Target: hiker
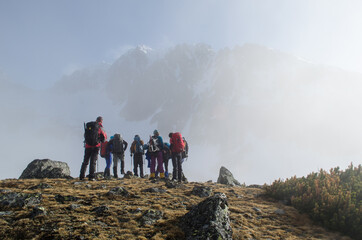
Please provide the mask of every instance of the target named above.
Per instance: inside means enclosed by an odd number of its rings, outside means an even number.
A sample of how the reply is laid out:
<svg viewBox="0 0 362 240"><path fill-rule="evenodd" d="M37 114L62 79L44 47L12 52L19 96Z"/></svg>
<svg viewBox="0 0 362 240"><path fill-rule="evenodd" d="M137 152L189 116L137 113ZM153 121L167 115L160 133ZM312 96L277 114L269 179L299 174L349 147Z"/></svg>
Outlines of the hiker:
<svg viewBox="0 0 362 240"><path fill-rule="evenodd" d="M188 152L189 148L188 143L184 137L182 137L183 141L185 146L184 149L181 154L181 162L183 165L184 161L188 158ZM187 182L187 178L185 176L183 171L182 173L182 181Z"/></svg>
<svg viewBox="0 0 362 240"><path fill-rule="evenodd" d="M91 181L95 180L96 163L98 158L98 154L100 147L100 143L105 141L107 139L107 135L103 128L103 119L100 115L95 122L89 122L84 125L85 129L84 138L85 136L85 148L84 159L80 171L80 175L79 177L82 181L85 177L85 173L88 165L90 162L89 173L89 180Z"/></svg>
<svg viewBox="0 0 362 240"><path fill-rule="evenodd" d="M124 153L127 148L128 144L122 137L121 134L117 133L115 135L114 133L113 139L110 140L109 143L112 144L113 160L113 173L115 178L119 178L118 177L117 169L118 165L119 160L121 162L120 171L121 169L121 174L125 174L124 167Z"/></svg>
<svg viewBox="0 0 362 240"><path fill-rule="evenodd" d="M174 133L169 133L170 141L170 146L172 158L173 172L172 180L178 180L180 183L182 180L182 151L183 151L185 147L181 134L178 132Z"/></svg>
<svg viewBox="0 0 362 240"><path fill-rule="evenodd" d="M112 152L113 144L109 142L108 141L106 148L105 158L106 160L106 167L104 171L104 178L106 179L110 179L111 177L110 173L110 169L112 162ZM111 136L110 139L111 141L113 138L113 136Z"/></svg>
<svg viewBox="0 0 362 240"><path fill-rule="evenodd" d="M150 178L152 179L156 177L155 173L156 163L156 158L157 160L157 170L160 174L160 178L164 178L165 177L164 173L163 164L162 154L163 144L163 140L158 131L154 130L153 134L154 134L152 137L150 136L148 151L149 151L151 156L150 173L151 171Z"/></svg>
<svg viewBox="0 0 362 240"><path fill-rule="evenodd" d="M168 178L169 174L168 167L169 159L171 158L171 154L170 145L169 143L164 143L164 146L162 151L163 157L163 161L165 169L165 177Z"/></svg>
<svg viewBox="0 0 362 240"><path fill-rule="evenodd" d="M143 147L144 143L140 138L139 135L135 135L134 140L131 145L130 149L131 153L131 157L133 156L134 165L134 169L133 169L135 177L136 176L138 176L138 166L140 169L140 177L142 178L144 177L143 170L143 159L144 151Z"/></svg>

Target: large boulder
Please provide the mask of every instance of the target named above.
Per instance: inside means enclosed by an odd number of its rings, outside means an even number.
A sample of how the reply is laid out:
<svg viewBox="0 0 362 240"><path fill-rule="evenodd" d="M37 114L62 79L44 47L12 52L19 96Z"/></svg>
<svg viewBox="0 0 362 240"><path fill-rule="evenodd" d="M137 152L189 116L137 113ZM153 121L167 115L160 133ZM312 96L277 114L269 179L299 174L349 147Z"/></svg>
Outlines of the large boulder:
<svg viewBox="0 0 362 240"><path fill-rule="evenodd" d="M241 184L235 179L234 178L232 174L229 170L222 166L220 169L219 177L218 178L217 183L229 185L234 186L236 185L241 186Z"/></svg>
<svg viewBox="0 0 362 240"><path fill-rule="evenodd" d="M53 161L48 159L44 159L42 160L36 159L31 162L23 172L20 177L20 179L33 179L54 178L71 178L70 173L70 169L67 163L58 161Z"/></svg>
<svg viewBox="0 0 362 240"><path fill-rule="evenodd" d="M232 240L232 229L230 225L230 222L227 199L225 194L221 193L216 193L215 195L206 199L197 205L192 208L188 213L181 218L180 224L185 234L186 240L207 240L205 239L216 240L221 239L228 240Z"/></svg>

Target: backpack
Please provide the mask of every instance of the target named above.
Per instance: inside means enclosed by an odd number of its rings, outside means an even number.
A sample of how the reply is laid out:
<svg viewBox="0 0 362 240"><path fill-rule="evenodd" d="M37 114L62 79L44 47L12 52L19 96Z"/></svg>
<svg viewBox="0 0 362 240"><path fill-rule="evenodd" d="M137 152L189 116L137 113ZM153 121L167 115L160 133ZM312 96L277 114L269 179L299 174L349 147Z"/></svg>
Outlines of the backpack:
<svg viewBox="0 0 362 240"><path fill-rule="evenodd" d="M183 138L183 139L185 146L184 151L182 153L182 158L185 159L183 158L188 158L188 145L187 141Z"/></svg>
<svg viewBox="0 0 362 240"><path fill-rule="evenodd" d="M158 146L158 138L150 137L149 145L148 150L150 152L156 152L160 150Z"/></svg>
<svg viewBox="0 0 362 240"><path fill-rule="evenodd" d="M100 126L97 122L93 121L94 122L89 122L85 124L85 131L84 136L86 144L90 145L91 146L95 146L100 142L99 135L99 130Z"/></svg>
<svg viewBox="0 0 362 240"><path fill-rule="evenodd" d="M123 140L121 136L119 135L121 134L115 134L113 140L113 153L124 153L123 142Z"/></svg>
<svg viewBox="0 0 362 240"><path fill-rule="evenodd" d="M101 146L100 155L102 158L106 158L107 151L107 147L108 141L104 141L106 142L101 143Z"/></svg>
<svg viewBox="0 0 362 240"><path fill-rule="evenodd" d="M183 141L181 134L178 132L172 134L172 152L179 153L183 152L185 147L185 143Z"/></svg>
<svg viewBox="0 0 362 240"><path fill-rule="evenodd" d="M136 141L135 148L135 153L140 153L144 154L143 145L141 142L142 141Z"/></svg>

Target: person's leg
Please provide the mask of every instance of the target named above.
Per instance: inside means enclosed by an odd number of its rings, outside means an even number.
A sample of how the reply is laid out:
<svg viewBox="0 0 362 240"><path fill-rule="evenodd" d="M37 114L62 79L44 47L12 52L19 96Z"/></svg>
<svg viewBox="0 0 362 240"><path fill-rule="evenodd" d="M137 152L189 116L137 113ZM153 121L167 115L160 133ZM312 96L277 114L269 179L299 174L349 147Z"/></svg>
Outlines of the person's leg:
<svg viewBox="0 0 362 240"><path fill-rule="evenodd" d="M117 154L113 154L113 173L115 178L118 178L117 166L118 164L119 158Z"/></svg>
<svg viewBox="0 0 362 240"><path fill-rule="evenodd" d="M143 178L144 177L143 166L143 156L144 155L140 154L139 153L138 162L140 169L140 177Z"/></svg>
<svg viewBox="0 0 362 240"><path fill-rule="evenodd" d="M160 174L160 178L164 178L164 174L163 161L163 155L161 151L160 150L157 154L157 169Z"/></svg>
<svg viewBox="0 0 362 240"><path fill-rule="evenodd" d="M121 166L121 174L125 174L124 167L125 167L125 163L124 158L125 160L124 154L123 152L120 156Z"/></svg>
<svg viewBox="0 0 362 240"><path fill-rule="evenodd" d="M99 148L90 148L92 149L91 154L90 162L89 175L89 180L95 179L96 165L96 164L98 157Z"/></svg>
<svg viewBox="0 0 362 240"><path fill-rule="evenodd" d="M163 156L163 160L165 169L165 176L167 179L168 175L168 168L169 158L166 157L168 156Z"/></svg>
<svg viewBox="0 0 362 240"><path fill-rule="evenodd" d="M150 178L154 178L155 177L156 157L154 153L152 153L151 158L150 169L151 175L150 173Z"/></svg>
<svg viewBox="0 0 362 240"><path fill-rule="evenodd" d="M90 148L85 148L84 157L81 167L80 172L80 177L79 175L80 180L83 180L85 177L85 173L90 160L91 154L92 152Z"/></svg>
<svg viewBox="0 0 362 240"><path fill-rule="evenodd" d="M178 166L178 181L181 182L182 180L182 159L181 154L178 154L177 158Z"/></svg>
<svg viewBox="0 0 362 240"><path fill-rule="evenodd" d="M138 176L138 161L137 156L135 153L133 156L133 166L134 164L133 172L135 176Z"/></svg>
<svg viewBox="0 0 362 240"><path fill-rule="evenodd" d="M176 153L172 153L172 161L173 169L172 180L176 180L178 176L178 168L177 164L178 166L177 162Z"/></svg>

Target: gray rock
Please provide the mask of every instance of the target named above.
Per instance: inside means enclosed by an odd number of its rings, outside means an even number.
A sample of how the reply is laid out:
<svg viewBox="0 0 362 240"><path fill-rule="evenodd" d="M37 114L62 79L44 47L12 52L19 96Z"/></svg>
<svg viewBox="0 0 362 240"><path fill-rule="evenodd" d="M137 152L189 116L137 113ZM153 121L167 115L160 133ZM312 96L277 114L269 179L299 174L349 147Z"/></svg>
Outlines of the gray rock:
<svg viewBox="0 0 362 240"><path fill-rule="evenodd" d="M232 229L230 223L228 204L226 195L222 193L218 193L213 196L206 199L197 205L192 208L188 213L181 218L180 225L184 232L187 240L194 240L219 239L232 240Z"/></svg>
<svg viewBox="0 0 362 240"><path fill-rule="evenodd" d="M168 188L177 188L178 184L177 182L171 181L167 180L169 181L166 181L165 186Z"/></svg>
<svg viewBox="0 0 362 240"><path fill-rule="evenodd" d="M52 188L52 186L46 183L40 183L40 184L33 186L28 189L32 190L39 189L43 189Z"/></svg>
<svg viewBox="0 0 362 240"><path fill-rule="evenodd" d="M0 217L3 216L8 216L13 214L13 211L3 211L5 212L0 212Z"/></svg>
<svg viewBox="0 0 362 240"><path fill-rule="evenodd" d="M147 188L149 189L145 189L140 192L144 192L157 193L166 193L166 190L165 189L157 188Z"/></svg>
<svg viewBox="0 0 362 240"><path fill-rule="evenodd" d="M136 178L132 172L131 171L127 171L124 176L124 178L129 179Z"/></svg>
<svg viewBox="0 0 362 240"><path fill-rule="evenodd" d="M192 191L192 194L200 197L207 197L211 196L212 192L212 188L203 186L195 186Z"/></svg>
<svg viewBox="0 0 362 240"><path fill-rule="evenodd" d="M0 195L0 210L4 210L14 208L19 208L38 205L41 201L42 199L42 195L40 194L34 194L22 193L11 192Z"/></svg>
<svg viewBox="0 0 362 240"><path fill-rule="evenodd" d="M121 187L117 187L112 189L107 193L106 192L106 196L111 197L119 196L123 196L126 197L130 195L128 191L125 188Z"/></svg>
<svg viewBox="0 0 362 240"><path fill-rule="evenodd" d="M70 174L70 170L68 164L64 162L56 161L54 161L47 159L40 160L38 159L33 161L32 161L23 172L20 177L20 179L33 179L54 178L71 178Z"/></svg>
<svg viewBox="0 0 362 240"><path fill-rule="evenodd" d="M261 211L259 208L255 207L251 208L256 212L260 213Z"/></svg>
<svg viewBox="0 0 362 240"><path fill-rule="evenodd" d="M79 199L79 198L69 195L70 196L65 196L58 194L55 196L55 200L60 203L64 204L65 202L72 201L78 201Z"/></svg>
<svg viewBox="0 0 362 240"><path fill-rule="evenodd" d="M10 189L0 189L0 193L7 193L12 192Z"/></svg>
<svg viewBox="0 0 362 240"><path fill-rule="evenodd" d="M241 184L236 180L234 178L232 174L229 170L222 166L220 169L219 177L218 178L217 183L229 185L234 186L236 185L241 186Z"/></svg>
<svg viewBox="0 0 362 240"><path fill-rule="evenodd" d="M150 210L145 211L139 221L142 226L147 225L151 225L155 223L155 222L163 217L163 212L158 210L148 209Z"/></svg>
<svg viewBox="0 0 362 240"><path fill-rule="evenodd" d="M97 207L91 210L94 212L99 216L103 216L110 215L109 208L108 206L104 205Z"/></svg>
<svg viewBox="0 0 362 240"><path fill-rule="evenodd" d="M70 204L67 209L70 210L74 210L81 207L81 205L77 204Z"/></svg>
<svg viewBox="0 0 362 240"><path fill-rule="evenodd" d="M286 212L282 209L278 209L273 212L280 215L284 215L285 213Z"/></svg>
<svg viewBox="0 0 362 240"><path fill-rule="evenodd" d="M40 207L36 206L36 208L35 206L30 214L30 217L33 218L37 217L35 216L40 216L40 215L44 216L47 215L47 212L44 207Z"/></svg>

